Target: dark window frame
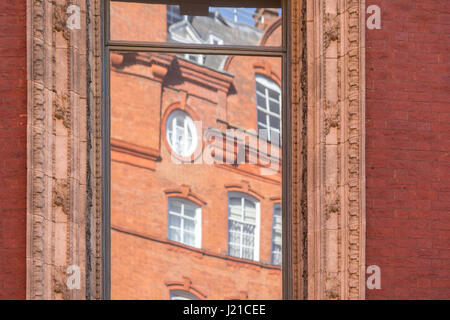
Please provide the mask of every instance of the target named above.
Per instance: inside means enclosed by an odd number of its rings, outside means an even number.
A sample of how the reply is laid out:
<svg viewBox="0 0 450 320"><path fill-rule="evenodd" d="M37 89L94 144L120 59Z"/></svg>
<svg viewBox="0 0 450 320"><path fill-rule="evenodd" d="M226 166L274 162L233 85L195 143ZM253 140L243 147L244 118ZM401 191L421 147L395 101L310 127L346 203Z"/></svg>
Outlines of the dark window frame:
<svg viewBox="0 0 450 320"><path fill-rule="evenodd" d="M291 45L288 41L290 28L290 0L280 0L283 13L282 28L282 43L281 47L236 46L205 44L198 45L192 44L175 44L129 41L110 41L110 4L110 0L101 1L102 25L101 41L102 45L102 130L102 174L103 178L102 185L102 248L103 258L102 273L102 299L110 299L111 279L110 269L111 265L110 246L111 248L110 197L111 188L110 184L111 160L110 135L110 53L115 51L181 53L275 57L282 58L282 84L281 88L282 96L282 160L282 237L282 299L292 299L293 295L292 268L292 235L291 230L292 220L291 195L292 178L290 174L292 149L291 124L291 85L289 79L291 79L290 66L291 62L290 53ZM279 0L246 0L248 7L273 7ZM222 6L237 7L242 4L241 0L209 0L211 6ZM180 0L117 0L115 1L128 2L179 4Z"/></svg>

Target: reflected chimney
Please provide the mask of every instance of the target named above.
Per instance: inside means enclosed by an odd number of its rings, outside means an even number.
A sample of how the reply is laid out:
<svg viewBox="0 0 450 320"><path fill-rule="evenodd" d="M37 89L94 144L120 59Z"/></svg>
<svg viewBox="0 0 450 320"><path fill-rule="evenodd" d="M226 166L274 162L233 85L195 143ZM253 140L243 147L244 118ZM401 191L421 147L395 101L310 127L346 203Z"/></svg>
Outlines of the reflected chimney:
<svg viewBox="0 0 450 320"><path fill-rule="evenodd" d="M253 15L255 23L255 27L259 28L259 29L263 30L270 24L279 17L279 12L277 8L257 8L255 11L254 15Z"/></svg>

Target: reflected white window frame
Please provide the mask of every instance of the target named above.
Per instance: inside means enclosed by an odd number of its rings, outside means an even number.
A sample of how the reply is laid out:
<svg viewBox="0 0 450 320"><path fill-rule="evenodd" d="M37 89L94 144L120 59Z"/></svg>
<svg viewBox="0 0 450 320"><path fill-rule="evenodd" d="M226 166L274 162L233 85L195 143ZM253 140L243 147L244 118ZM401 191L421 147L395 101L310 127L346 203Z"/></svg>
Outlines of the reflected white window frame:
<svg viewBox="0 0 450 320"><path fill-rule="evenodd" d="M166 16L167 14L166 20L167 18L167 25L169 26L177 22L184 20L187 17L180 14L179 6L175 5L167 5Z"/></svg>
<svg viewBox="0 0 450 320"><path fill-rule="evenodd" d="M266 120L265 124L260 123L257 115L257 126L258 130L267 130L267 137L270 142L272 139L271 134L272 130L278 132L280 140L282 136L282 93L281 89L276 82L271 79L259 74L255 74L255 86L256 96L261 95L261 94L258 90L256 85L259 84L264 87L265 91L264 95L265 107L258 105L258 99L256 99L256 103L257 113L259 111L265 114ZM270 98L268 90L273 90L279 94L279 99L278 104L280 112L278 114L271 111L270 108L270 102L272 98ZM279 123L279 129L271 126L270 121L270 117L274 117L278 119Z"/></svg>
<svg viewBox="0 0 450 320"><path fill-rule="evenodd" d="M167 220L168 222L167 236L169 240L177 242L182 244L200 249L202 244L202 211L200 206L194 202L184 198L176 197L169 197L168 200ZM184 228L184 220L193 220L195 224L194 233L194 245L189 244L184 241L184 234L186 231ZM171 204L170 206L171 201L177 201L181 203L181 214L174 212L170 211ZM195 219L185 216L185 206L187 205L193 207L195 210ZM170 224L170 215L176 216L181 219L181 227L171 226ZM180 241L175 240L170 238L170 229L180 229Z"/></svg>
<svg viewBox="0 0 450 320"><path fill-rule="evenodd" d="M170 300L200 300L198 297L191 293L187 291L181 290L171 290L170 293Z"/></svg>
<svg viewBox="0 0 450 320"><path fill-rule="evenodd" d="M280 251L275 251L274 248L277 244L275 244L275 233L277 233L278 232L276 222L276 217L279 216L279 225L278 225L280 229L279 231L281 239L282 239L282 208L281 203L276 203L273 207L273 218L272 227L271 258L271 264L273 265L277 265L281 266L282 262L282 242L280 245ZM275 255L279 255L278 262L274 260L276 260Z"/></svg>
<svg viewBox="0 0 450 320"><path fill-rule="evenodd" d="M198 54L184 54L184 58L187 60L192 61L198 64L203 65L204 63L205 58L204 55Z"/></svg>
<svg viewBox="0 0 450 320"><path fill-rule="evenodd" d="M176 154L184 157L188 157L192 155L195 151L197 147L198 140L198 136L197 129L193 120L191 116L186 112L182 110L178 109L171 112L168 117L165 125L166 133L166 138L170 147ZM176 139L177 135L175 129L177 126L176 120L181 117L183 117L183 123L184 127L182 128L183 132L183 139L182 150L180 151L177 144ZM190 147L186 145L188 139L188 135L189 130L192 132L191 141Z"/></svg>
<svg viewBox="0 0 450 320"><path fill-rule="evenodd" d="M209 39L208 39L210 44L212 44L223 45L224 43L223 39L222 39L217 36L213 34L209 34Z"/></svg>
<svg viewBox="0 0 450 320"><path fill-rule="evenodd" d="M247 194L239 192L232 191L228 192L227 199L227 254L232 257L244 259L259 262L260 248L260 201L257 199ZM256 213L256 218L254 238L253 259L249 259L242 257L242 238L240 245L240 256L237 257L230 254L230 220L235 221L239 223L251 225L242 220L240 221L234 219L230 219L230 202L230 198L241 198L241 209L244 210L244 201L246 200L255 203ZM242 213L242 218L244 215Z"/></svg>
<svg viewBox="0 0 450 320"><path fill-rule="evenodd" d="M172 25L169 29L169 33L173 40L177 41L176 42L188 44L191 43L200 44L204 44L204 42L198 33L189 26L186 29L189 37L182 37L175 34L171 32L170 28L175 25ZM187 23L187 19L183 20Z"/></svg>

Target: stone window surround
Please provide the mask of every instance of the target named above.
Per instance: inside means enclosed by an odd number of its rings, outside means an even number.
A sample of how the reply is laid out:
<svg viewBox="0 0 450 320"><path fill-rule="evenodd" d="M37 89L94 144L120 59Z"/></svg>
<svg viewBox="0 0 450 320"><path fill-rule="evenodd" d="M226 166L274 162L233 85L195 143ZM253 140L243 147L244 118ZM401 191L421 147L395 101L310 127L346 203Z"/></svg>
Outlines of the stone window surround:
<svg viewBox="0 0 450 320"><path fill-rule="evenodd" d="M290 100L291 138L287 161L291 182L283 194L288 210L290 224L286 230L291 246L289 254L285 297L296 299L365 299L365 165L364 161L365 115L365 0L290 0L289 48L290 56ZM102 48L101 0L27 0L28 101L27 272L27 299L99 299L103 298L102 225L102 156L101 128L102 110ZM71 264L81 267L82 284L80 290L69 290L66 285L66 270ZM67 14L66 10L69 5L78 5L81 9L81 30L66 29Z"/></svg>

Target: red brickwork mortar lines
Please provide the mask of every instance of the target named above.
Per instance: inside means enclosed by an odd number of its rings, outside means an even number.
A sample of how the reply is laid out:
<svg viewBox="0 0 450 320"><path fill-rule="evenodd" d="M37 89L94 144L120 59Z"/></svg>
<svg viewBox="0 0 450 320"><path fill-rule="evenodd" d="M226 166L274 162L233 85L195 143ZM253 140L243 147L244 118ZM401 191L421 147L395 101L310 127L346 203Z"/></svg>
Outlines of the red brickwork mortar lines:
<svg viewBox="0 0 450 320"><path fill-rule="evenodd" d="M22 0L0 1L0 299L25 299L26 265L25 260L26 248L26 145L27 106L26 71L26 2Z"/></svg>
<svg viewBox="0 0 450 320"><path fill-rule="evenodd" d="M367 179L367 232L366 265L378 265L381 269L381 290L366 290L366 299L450 299L450 1L443 0L368 0L366 6L374 4L380 6L382 15L381 30L366 30L367 112L366 161Z"/></svg>

